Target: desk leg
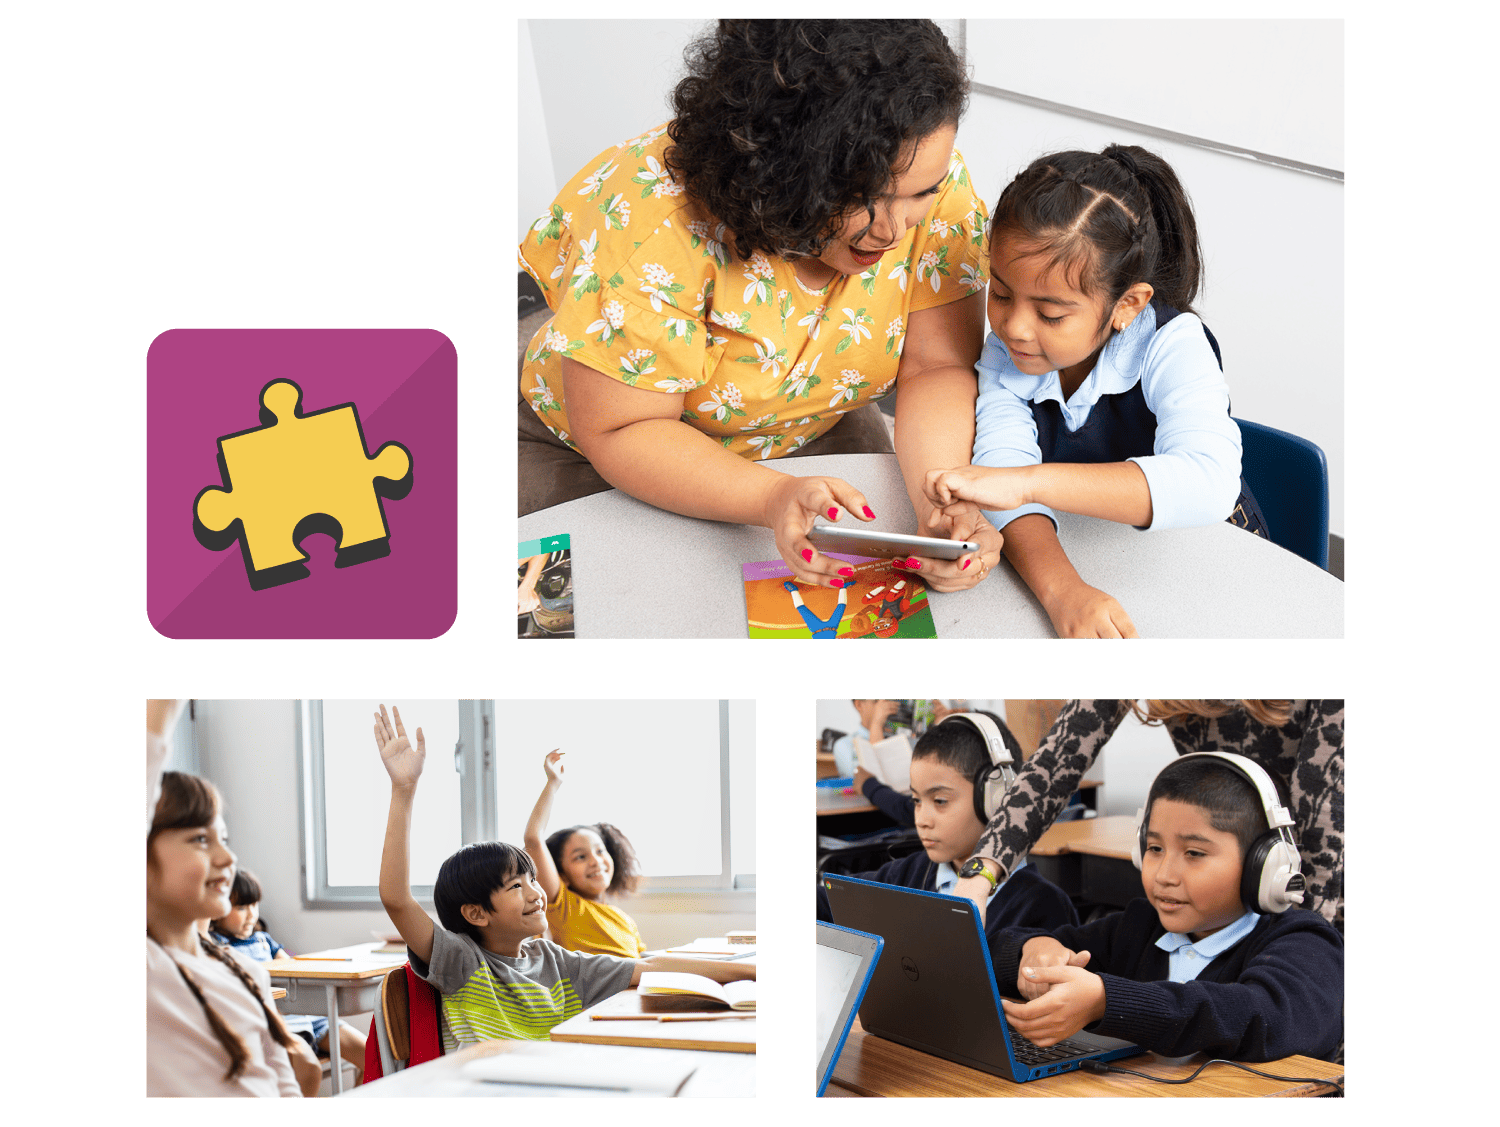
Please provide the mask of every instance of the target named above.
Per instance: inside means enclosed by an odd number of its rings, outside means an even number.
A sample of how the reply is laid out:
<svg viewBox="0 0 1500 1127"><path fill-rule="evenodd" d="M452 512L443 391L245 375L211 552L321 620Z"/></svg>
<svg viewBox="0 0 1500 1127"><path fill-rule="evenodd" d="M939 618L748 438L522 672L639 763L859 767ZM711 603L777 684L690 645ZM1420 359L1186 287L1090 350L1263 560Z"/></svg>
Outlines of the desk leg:
<svg viewBox="0 0 1500 1127"><path fill-rule="evenodd" d="M337 984L328 981L325 985L326 1009L330 1016L329 1039L332 1091L335 1096L342 1093L342 1063L340 1053Z"/></svg>

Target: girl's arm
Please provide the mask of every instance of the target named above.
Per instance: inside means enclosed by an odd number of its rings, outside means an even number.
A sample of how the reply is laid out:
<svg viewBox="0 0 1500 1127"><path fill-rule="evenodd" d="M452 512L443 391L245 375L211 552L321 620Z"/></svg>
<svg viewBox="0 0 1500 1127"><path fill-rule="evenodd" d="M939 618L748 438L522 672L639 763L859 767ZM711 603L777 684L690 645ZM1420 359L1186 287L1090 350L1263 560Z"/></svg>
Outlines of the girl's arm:
<svg viewBox="0 0 1500 1127"><path fill-rule="evenodd" d="M1123 607L1112 596L1085 583L1074 568L1061 546L1050 518L1039 513L1029 513L1007 524L1004 554L1019 575L1040 601L1059 637L1138 637L1133 623Z"/></svg>
<svg viewBox="0 0 1500 1127"><path fill-rule="evenodd" d="M657 955L643 960L633 960L635 965L631 981L632 987L639 984L641 974L646 971L691 973L701 975L720 983L738 980L756 978L756 967L752 964L688 958L668 955Z"/></svg>
<svg viewBox="0 0 1500 1127"><path fill-rule="evenodd" d="M550 853L545 843L545 835L555 794L562 784L563 768L561 760L566 753L555 748L544 757L544 768L547 780L531 814L525 830L524 847L536 868L538 884L543 888L549 904L556 899L560 886L560 878Z"/></svg>
<svg viewBox="0 0 1500 1127"><path fill-rule="evenodd" d="M629 387L572 359L561 358L564 390L573 440L599 474L611 484L648 504L687 516L769 528L775 535L778 550L798 581L830 587L846 564L819 554L805 536L814 521L830 520L829 510L848 511L858 519L868 521L866 497L841 479L826 477L793 477L745 460L681 420L686 393L665 393Z"/></svg>
<svg viewBox="0 0 1500 1127"><path fill-rule="evenodd" d="M982 545L976 559L967 556L953 562L923 558L919 572L929 587L939 591L963 590L976 584L981 571L998 563L1002 538L976 508L938 515L922 489L930 470L969 464L973 451L976 386L974 367L983 338L983 294L974 294L957 302L911 312L898 372L895 448L920 533L976 541Z"/></svg>
<svg viewBox="0 0 1500 1127"><path fill-rule="evenodd" d="M1114 463L1046 463L1013 467L966 467L929 473L926 484L928 495L939 507L966 501L987 510L1011 510L1027 505L1042 505L1052 509L1144 527L1151 525L1153 514L1151 491L1144 471L1133 461Z"/></svg>
<svg viewBox="0 0 1500 1127"><path fill-rule="evenodd" d="M397 709L393 727L383 704L375 722L375 738L385 767L392 780L391 801L379 875L379 891L382 904L411 952L425 963L431 958L435 928L433 922L411 894L409 882L409 840L411 815L417 783L425 762L425 743L421 729L417 729L417 744L414 749L408 740Z"/></svg>

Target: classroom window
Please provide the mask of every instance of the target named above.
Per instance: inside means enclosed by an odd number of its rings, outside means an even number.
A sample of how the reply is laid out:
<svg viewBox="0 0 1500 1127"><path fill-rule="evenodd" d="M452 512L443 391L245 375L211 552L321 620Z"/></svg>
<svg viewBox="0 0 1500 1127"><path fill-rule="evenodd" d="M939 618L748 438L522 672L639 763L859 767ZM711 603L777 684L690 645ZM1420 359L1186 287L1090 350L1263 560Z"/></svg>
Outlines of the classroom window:
<svg viewBox="0 0 1500 1127"><path fill-rule="evenodd" d="M707 700L571 700L494 701L502 739L493 779L497 837L518 842L544 783L543 756L554 747L566 751L564 783L554 802L548 831L601 821L613 823L632 842L651 889L754 888L754 702Z"/></svg>

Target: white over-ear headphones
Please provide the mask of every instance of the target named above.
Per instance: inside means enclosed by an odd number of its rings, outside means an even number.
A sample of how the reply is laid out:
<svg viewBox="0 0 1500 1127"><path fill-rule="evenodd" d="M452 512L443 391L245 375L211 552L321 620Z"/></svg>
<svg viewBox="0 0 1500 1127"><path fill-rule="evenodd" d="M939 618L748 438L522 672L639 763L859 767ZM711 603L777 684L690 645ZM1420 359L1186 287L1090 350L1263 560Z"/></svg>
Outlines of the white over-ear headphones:
<svg viewBox="0 0 1500 1127"><path fill-rule="evenodd" d="M989 717L977 712L952 713L939 723L966 722L983 740L988 752L989 764L981 767L972 778L974 809L979 820L987 824L999 811L1005 792L1015 778L1014 768L1018 757L1007 744L998 725Z"/></svg>
<svg viewBox="0 0 1500 1127"><path fill-rule="evenodd" d="M1244 858L1240 895L1245 906L1265 913L1279 913L1304 901L1306 885L1300 870L1300 855L1291 832L1294 823L1287 809L1280 804L1274 784L1262 767L1244 756L1221 752L1197 752L1179 756L1179 760L1197 757L1211 757L1221 761L1255 787L1269 828L1252 842ZM1146 843L1146 805L1138 810L1132 848L1132 860L1138 869L1142 866Z"/></svg>

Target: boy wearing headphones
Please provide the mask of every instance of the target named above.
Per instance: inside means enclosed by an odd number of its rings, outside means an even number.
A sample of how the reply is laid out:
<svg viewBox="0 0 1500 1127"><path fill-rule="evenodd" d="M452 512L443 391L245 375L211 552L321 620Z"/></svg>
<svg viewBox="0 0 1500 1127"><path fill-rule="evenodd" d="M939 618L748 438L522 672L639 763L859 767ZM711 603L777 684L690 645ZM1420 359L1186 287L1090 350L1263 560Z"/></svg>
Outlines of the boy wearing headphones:
<svg viewBox="0 0 1500 1127"><path fill-rule="evenodd" d="M1305 887L1287 813L1265 771L1243 756L1211 752L1182 755L1158 775L1139 816L1135 854L1146 898L1133 901L1123 911L1087 925L1052 930L1008 929L989 941L996 980L1007 993L1010 982L1024 1001L1001 1000L1013 1029L1044 1047L1087 1027L1092 1032L1128 1039L1166 1056L1203 1052L1238 1061L1267 1061L1294 1054L1331 1058L1343 1040L1343 938L1320 914L1299 908Z"/></svg>
<svg viewBox="0 0 1500 1127"><path fill-rule="evenodd" d="M910 767L911 801L923 850L889 863L872 872L850 874L861 879L950 895L957 876L955 864L970 856L1012 777L1018 745L1004 739L998 718L986 713L957 713L932 726L916 743ZM1073 905L1064 891L1023 864L992 891L985 915L986 934L992 938L1005 927L1058 928L1078 921ZM821 885L818 889L818 920L832 923L832 916Z"/></svg>

